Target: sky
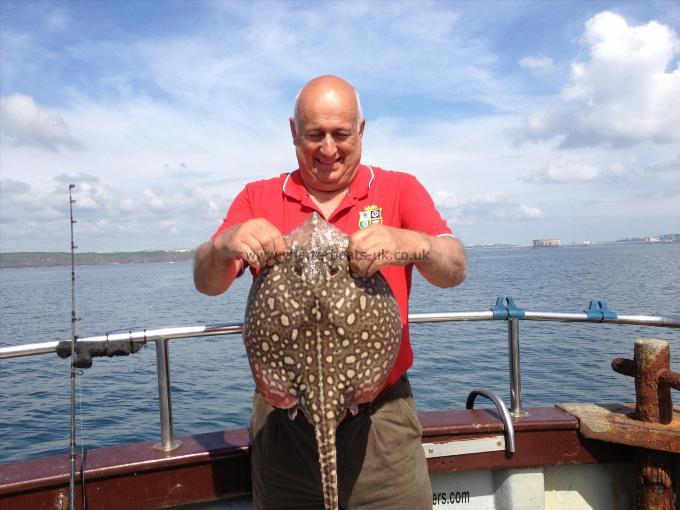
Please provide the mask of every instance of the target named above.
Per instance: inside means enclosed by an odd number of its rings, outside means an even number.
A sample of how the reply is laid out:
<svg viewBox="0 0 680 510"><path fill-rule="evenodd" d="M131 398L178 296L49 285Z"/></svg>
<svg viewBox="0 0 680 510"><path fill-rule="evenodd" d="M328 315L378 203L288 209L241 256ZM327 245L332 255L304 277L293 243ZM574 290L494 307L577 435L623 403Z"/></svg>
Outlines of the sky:
<svg viewBox="0 0 680 510"><path fill-rule="evenodd" d="M0 1L0 251L69 251L68 184L75 184L76 243L81 251L125 251L193 248L208 239L219 225L231 201L247 182L279 175L297 168L288 122L297 91L311 78L325 73L342 76L358 88L366 121L362 162L414 174L424 184L453 230L467 244L505 243L528 245L535 238L559 238L565 243L589 240L605 241L680 231L680 3L670 2L511 2L359 2L76 1Z"/></svg>

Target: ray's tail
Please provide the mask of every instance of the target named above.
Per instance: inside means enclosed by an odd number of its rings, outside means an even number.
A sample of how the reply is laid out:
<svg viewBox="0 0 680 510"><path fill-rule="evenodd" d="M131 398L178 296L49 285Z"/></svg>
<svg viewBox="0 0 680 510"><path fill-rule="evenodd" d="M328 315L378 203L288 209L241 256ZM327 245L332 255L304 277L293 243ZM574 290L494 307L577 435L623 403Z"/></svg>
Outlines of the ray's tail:
<svg viewBox="0 0 680 510"><path fill-rule="evenodd" d="M337 474L336 433L336 421L334 418L328 419L326 415L322 415L320 422L315 425L315 434L318 448L322 487L323 493L325 510L339 510Z"/></svg>

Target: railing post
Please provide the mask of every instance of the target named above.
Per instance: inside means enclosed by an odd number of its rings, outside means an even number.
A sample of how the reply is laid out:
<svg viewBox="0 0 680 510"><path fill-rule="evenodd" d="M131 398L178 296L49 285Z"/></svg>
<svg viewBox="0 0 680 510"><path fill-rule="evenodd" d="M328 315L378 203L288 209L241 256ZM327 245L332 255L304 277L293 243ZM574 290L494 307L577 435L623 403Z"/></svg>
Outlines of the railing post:
<svg viewBox="0 0 680 510"><path fill-rule="evenodd" d="M161 428L161 442L155 444L154 448L158 450L169 451L176 449L181 445L181 442L173 438L172 410L171 401L171 393L169 369L168 342L168 338L162 338L155 341L156 347L157 374L159 393L160 422Z"/></svg>
<svg viewBox="0 0 680 510"><path fill-rule="evenodd" d="M521 383L520 357L519 336L519 320L511 317L508 321L509 362L510 374L511 408L511 415L515 417L527 416L527 414L522 408Z"/></svg>

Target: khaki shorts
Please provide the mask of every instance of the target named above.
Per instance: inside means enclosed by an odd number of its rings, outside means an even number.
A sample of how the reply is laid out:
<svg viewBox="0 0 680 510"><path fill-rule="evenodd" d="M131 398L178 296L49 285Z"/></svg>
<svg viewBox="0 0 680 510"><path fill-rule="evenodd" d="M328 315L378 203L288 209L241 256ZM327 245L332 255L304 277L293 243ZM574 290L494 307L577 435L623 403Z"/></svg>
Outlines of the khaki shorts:
<svg viewBox="0 0 680 510"><path fill-rule="evenodd" d="M356 416L348 416L337 429L338 479L340 508L348 510L362 509L371 510L423 510L432 508L432 491L425 458L421 443L422 429L418 420L408 379L405 375L372 403L362 406ZM251 426L253 508L259 510L287 509L306 510L324 510L317 449L313 428L300 411L294 421L289 420L287 411L272 408L260 394L255 393Z"/></svg>

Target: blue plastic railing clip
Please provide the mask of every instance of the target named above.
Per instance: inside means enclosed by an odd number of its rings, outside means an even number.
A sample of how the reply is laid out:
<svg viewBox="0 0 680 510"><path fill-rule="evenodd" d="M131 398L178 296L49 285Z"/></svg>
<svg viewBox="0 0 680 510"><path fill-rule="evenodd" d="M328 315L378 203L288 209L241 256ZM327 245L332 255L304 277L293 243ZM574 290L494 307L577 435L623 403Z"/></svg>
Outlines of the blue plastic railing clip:
<svg viewBox="0 0 680 510"><path fill-rule="evenodd" d="M491 308L494 319L504 320L513 319L523 319L525 316L525 310L516 306L514 300L511 296L504 297L499 295L496 300L495 306Z"/></svg>
<svg viewBox="0 0 680 510"><path fill-rule="evenodd" d="M612 310L608 309L606 302L603 300L591 299L588 309L583 311L587 314L587 320L591 321L602 322L609 319L615 320L618 316L616 312Z"/></svg>

